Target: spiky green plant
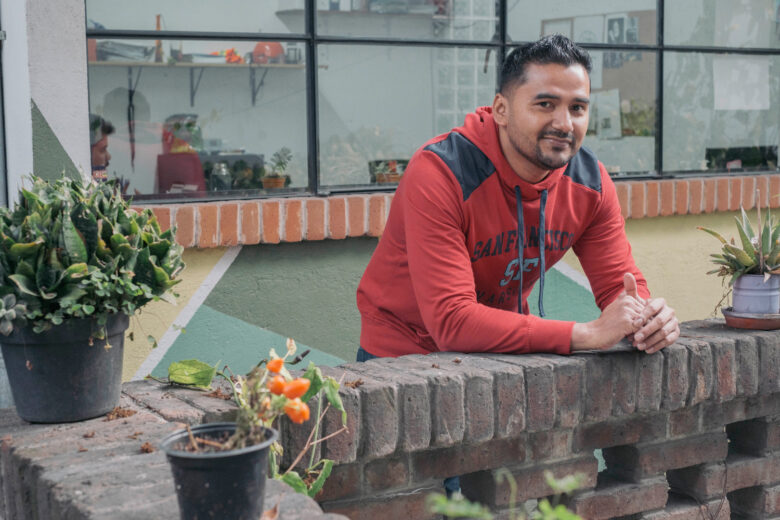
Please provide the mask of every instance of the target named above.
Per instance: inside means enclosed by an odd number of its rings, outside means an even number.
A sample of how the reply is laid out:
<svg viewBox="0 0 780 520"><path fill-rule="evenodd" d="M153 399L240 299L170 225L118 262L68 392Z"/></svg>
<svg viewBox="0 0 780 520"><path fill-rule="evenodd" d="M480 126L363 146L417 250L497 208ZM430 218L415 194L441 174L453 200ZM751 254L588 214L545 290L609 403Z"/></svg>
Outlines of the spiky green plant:
<svg viewBox="0 0 780 520"><path fill-rule="evenodd" d="M292 159L292 151L287 147L283 147L272 155L270 163L270 170L266 175L270 177L279 177L283 176L286 169Z"/></svg>
<svg viewBox="0 0 780 520"><path fill-rule="evenodd" d="M103 337L108 316L117 313L132 315L151 300L172 301L171 287L180 282L177 276L183 267L182 256L183 248L174 241L175 228L163 232L151 210L134 211L122 197L115 182L83 184L80 180L64 178L50 182L32 175L30 189L22 189L19 200L13 209L0 208L0 296L13 295L18 302L13 305L14 314L8 314L8 304L5 311L10 322L20 326L27 320L38 333L71 318L96 317L99 326L93 336ZM12 330L4 324L0 330L6 336Z"/></svg>
<svg viewBox="0 0 780 520"><path fill-rule="evenodd" d="M711 254L712 262L719 267L707 273L729 278L728 284L732 286L738 277L747 274L763 274L767 276L774 274L780 274L780 222L776 222L772 215L767 211L762 223L760 208L758 208L758 233L754 231L746 212L741 207L741 218L735 217L741 247L738 246L733 238L729 242L721 235L713 230L699 226L698 228L716 237L722 243L722 254Z"/></svg>

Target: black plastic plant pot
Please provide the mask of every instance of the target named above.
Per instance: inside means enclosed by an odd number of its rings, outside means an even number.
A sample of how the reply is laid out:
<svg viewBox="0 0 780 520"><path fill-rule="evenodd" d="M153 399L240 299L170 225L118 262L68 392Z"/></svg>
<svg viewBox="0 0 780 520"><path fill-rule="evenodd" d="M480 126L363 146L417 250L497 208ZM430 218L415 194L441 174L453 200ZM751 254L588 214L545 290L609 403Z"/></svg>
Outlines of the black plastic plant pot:
<svg viewBox="0 0 780 520"><path fill-rule="evenodd" d="M268 453L270 445L277 439L278 433L272 429L267 429L267 437L264 442L241 449L217 452L185 452L185 447L189 442L187 430L180 430L162 439L161 446L171 466L178 499L181 520L225 519L244 520L256 520L262 515L266 479L268 471ZM197 437L213 440L224 440L235 431L236 423L212 423L191 427L192 434Z"/></svg>
<svg viewBox="0 0 780 520"><path fill-rule="evenodd" d="M109 316L106 326L106 340L95 339L90 343L90 335L99 328L96 319L71 319L42 333L34 333L31 327L16 328L9 337L0 336L0 344L17 413L23 419L30 422L45 423L73 422L97 417L111 411L120 401L124 337L130 319L124 313Z"/></svg>

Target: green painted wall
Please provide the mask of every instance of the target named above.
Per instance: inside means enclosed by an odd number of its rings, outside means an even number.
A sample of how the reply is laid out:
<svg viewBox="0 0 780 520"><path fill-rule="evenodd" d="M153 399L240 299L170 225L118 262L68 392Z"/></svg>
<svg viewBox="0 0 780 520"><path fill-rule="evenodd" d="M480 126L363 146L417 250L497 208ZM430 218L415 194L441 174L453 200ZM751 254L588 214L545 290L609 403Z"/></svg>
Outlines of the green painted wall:
<svg viewBox="0 0 780 520"><path fill-rule="evenodd" d="M55 179L65 175L72 178L80 177L80 174L43 115L38 108L34 101L32 101L33 160L34 172L22 172L23 176L32 173L46 179Z"/></svg>

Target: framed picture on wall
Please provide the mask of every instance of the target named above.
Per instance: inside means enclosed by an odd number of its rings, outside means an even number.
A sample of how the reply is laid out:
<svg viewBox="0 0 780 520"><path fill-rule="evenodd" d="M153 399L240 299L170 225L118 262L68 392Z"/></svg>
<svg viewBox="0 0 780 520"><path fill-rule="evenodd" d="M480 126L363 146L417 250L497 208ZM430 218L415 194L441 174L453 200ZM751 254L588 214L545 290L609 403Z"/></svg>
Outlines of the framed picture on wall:
<svg viewBox="0 0 780 520"><path fill-rule="evenodd" d="M604 26L605 34L605 42L610 45L622 45L626 43L626 21L627 17L623 14L613 14L605 16L605 22ZM623 60L623 53L619 51L608 51L604 53L604 68L618 68L622 66Z"/></svg>

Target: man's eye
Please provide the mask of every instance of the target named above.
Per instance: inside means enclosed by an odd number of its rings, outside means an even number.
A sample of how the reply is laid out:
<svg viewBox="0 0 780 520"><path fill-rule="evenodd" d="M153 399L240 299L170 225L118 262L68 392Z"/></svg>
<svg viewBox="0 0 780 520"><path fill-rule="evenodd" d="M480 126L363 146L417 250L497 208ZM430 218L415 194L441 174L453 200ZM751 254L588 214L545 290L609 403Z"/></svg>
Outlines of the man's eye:
<svg viewBox="0 0 780 520"><path fill-rule="evenodd" d="M573 111L580 111L580 112L585 110L585 106L581 105L574 105L572 108Z"/></svg>
<svg viewBox="0 0 780 520"><path fill-rule="evenodd" d="M543 108L548 108L552 106L550 102L546 101L543 101L539 103L539 106Z"/></svg>

